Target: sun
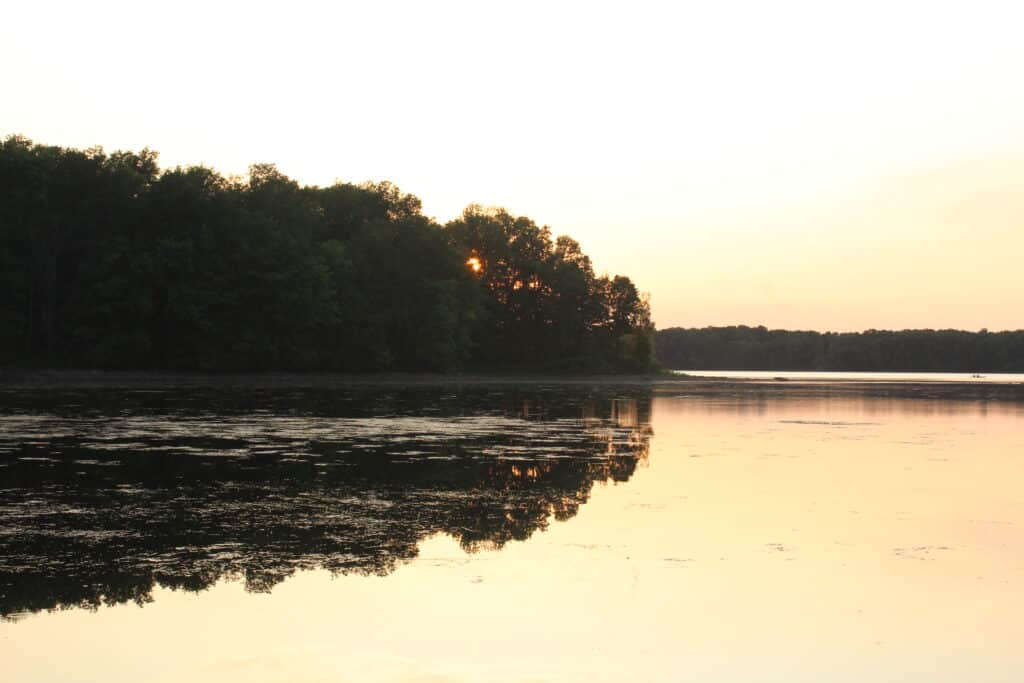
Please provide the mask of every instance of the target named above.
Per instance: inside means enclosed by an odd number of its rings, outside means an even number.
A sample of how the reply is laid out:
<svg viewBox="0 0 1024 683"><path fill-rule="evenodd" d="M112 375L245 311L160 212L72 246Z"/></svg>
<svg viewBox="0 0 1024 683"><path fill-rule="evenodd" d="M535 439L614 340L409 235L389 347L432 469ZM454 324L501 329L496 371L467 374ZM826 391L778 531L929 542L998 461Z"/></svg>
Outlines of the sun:
<svg viewBox="0 0 1024 683"><path fill-rule="evenodd" d="M479 258L474 256L469 258L466 262L470 269L475 273L481 272L483 268L483 264Z"/></svg>

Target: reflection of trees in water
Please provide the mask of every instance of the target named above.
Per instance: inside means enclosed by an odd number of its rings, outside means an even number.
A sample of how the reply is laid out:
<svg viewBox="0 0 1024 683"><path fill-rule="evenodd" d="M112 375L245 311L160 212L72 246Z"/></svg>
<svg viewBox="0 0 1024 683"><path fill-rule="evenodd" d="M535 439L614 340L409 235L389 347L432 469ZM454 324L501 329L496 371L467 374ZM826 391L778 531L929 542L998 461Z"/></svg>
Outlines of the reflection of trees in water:
<svg viewBox="0 0 1024 683"><path fill-rule="evenodd" d="M266 591L297 570L312 568L383 575L416 556L420 540L438 532L450 534L468 551L498 547L577 514L596 482L626 482L648 452L650 397L644 393L613 399L596 392L536 391L527 396L477 390L454 395L423 391L359 396L294 392L286 396L264 396L257 416L250 396L199 391L126 397L100 392L87 395L12 398L0 435L0 614L150 600L155 585L198 592L226 576L243 578L249 591Z"/></svg>

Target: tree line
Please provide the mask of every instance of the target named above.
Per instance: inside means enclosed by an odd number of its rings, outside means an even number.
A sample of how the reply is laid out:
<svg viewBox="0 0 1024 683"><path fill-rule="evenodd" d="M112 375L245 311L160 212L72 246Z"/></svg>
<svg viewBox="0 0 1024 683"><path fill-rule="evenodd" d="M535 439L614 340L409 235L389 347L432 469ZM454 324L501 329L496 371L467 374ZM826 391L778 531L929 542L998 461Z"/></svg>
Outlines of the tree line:
<svg viewBox="0 0 1024 683"><path fill-rule="evenodd" d="M641 372L653 367L653 332L648 303L628 277L599 276L576 241L500 209L470 205L459 218L443 226L422 214L420 200L387 182L304 187L269 164L252 165L247 178L227 177L202 165L161 170L156 152L83 150L36 144L20 136L10 136L0 146L0 365L165 370L234 370L431 371L520 368Z"/></svg>
<svg viewBox="0 0 1024 683"><path fill-rule="evenodd" d="M785 370L1019 372L1024 371L1024 330L1001 332L921 329L896 331L870 330L863 332L841 333L806 331L770 330L764 327L732 326L697 328L669 328L656 332L656 348L659 361L668 368L702 370Z"/></svg>

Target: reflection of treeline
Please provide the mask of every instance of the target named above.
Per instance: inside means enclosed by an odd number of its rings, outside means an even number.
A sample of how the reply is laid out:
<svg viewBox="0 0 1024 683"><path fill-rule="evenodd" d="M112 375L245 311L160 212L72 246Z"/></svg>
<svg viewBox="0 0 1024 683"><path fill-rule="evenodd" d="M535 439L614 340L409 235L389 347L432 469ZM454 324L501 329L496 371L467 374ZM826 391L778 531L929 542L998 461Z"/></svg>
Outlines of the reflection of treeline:
<svg viewBox="0 0 1024 683"><path fill-rule="evenodd" d="M461 366L491 367L536 366L613 370L646 370L651 362L649 307L628 277L598 276L574 239L553 236L529 219L474 206L443 227L421 214L419 200L387 183L304 188L269 165L253 165L248 180L226 178L203 166L160 171L154 151L106 153L37 145L12 136L0 148L0 364L151 369L222 369L441 370Z"/></svg>
<svg viewBox="0 0 1024 683"><path fill-rule="evenodd" d="M389 436L374 404L346 401L337 394L287 396L267 402L273 411L252 422L243 393L142 394L120 402L101 392L68 394L40 425L33 397L13 397L9 410L28 416L21 424L10 420L0 442L4 484L0 497L0 615L39 610L149 601L155 586L199 591L226 577L242 578L250 591L266 591L298 570L320 568L339 573L386 574L417 555L419 541L436 533L450 534L469 551L526 539L552 521L570 519L588 499L595 482L626 482L647 454L650 435L650 395L616 400L531 396L531 417L523 420L522 400L478 392L439 403L435 394L381 397L394 416ZM638 417L629 425L615 416L625 412ZM196 413L205 398L206 411Z"/></svg>
<svg viewBox="0 0 1024 683"><path fill-rule="evenodd" d="M1002 332L946 330L869 331L857 333L770 330L763 327L732 326L734 327L670 328L656 332L656 348L659 361L668 368L691 369L901 371L1004 372L1024 371L1024 330Z"/></svg>

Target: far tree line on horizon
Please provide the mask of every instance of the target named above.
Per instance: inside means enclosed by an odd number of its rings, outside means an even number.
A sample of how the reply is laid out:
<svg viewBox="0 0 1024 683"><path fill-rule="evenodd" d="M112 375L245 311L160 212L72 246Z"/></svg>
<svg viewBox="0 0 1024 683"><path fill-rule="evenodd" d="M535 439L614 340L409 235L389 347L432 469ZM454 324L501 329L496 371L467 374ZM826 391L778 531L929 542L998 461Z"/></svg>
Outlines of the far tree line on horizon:
<svg viewBox="0 0 1024 683"><path fill-rule="evenodd" d="M908 330L896 331L870 330L863 332L840 333L805 331L771 330L764 327L733 326L697 328L672 328L656 331L657 358L666 367L683 370L797 370L872 371L1020 372L1024 372L1024 330L998 332L949 330Z"/></svg>
<svg viewBox="0 0 1024 683"><path fill-rule="evenodd" d="M227 178L204 166L160 170L154 151L105 153L101 148L81 150L35 144L21 136L10 136L0 147L0 365L79 368L230 370L317 369L345 371L527 368L602 371L645 371L654 367L650 306L627 276L598 276L577 241L502 210L470 205L461 217L442 226L422 214L420 201L389 183L337 184L328 187L302 186L268 164L253 165L247 179Z"/></svg>

